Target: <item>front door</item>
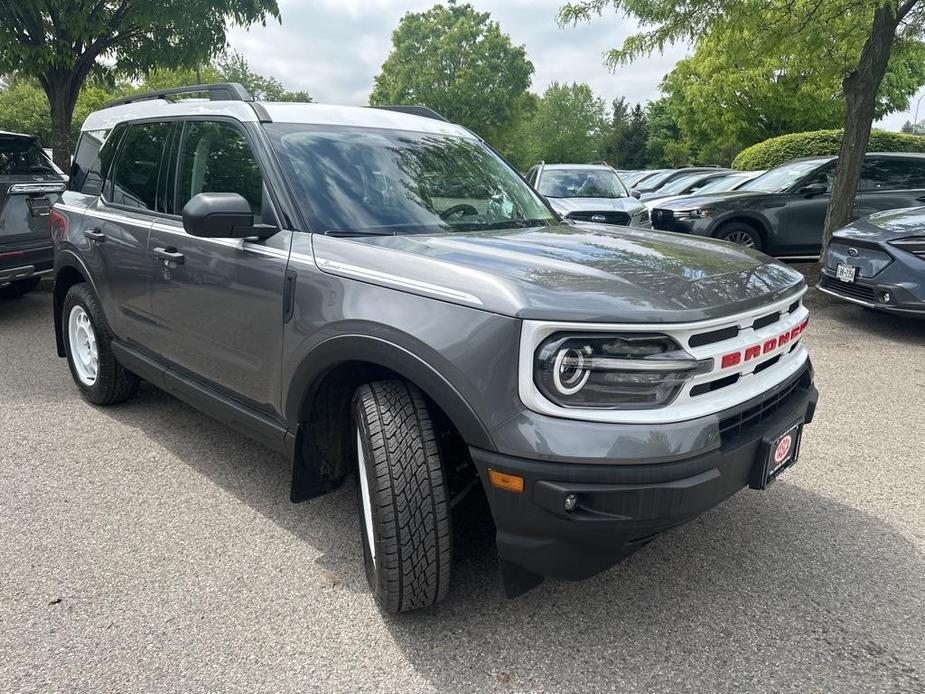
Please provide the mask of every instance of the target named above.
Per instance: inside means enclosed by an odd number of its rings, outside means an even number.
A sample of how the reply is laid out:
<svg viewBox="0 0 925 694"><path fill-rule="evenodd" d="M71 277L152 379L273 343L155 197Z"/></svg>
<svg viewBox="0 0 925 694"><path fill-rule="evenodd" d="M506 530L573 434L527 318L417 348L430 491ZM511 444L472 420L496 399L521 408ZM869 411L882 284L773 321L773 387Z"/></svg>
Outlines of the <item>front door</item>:
<svg viewBox="0 0 925 694"><path fill-rule="evenodd" d="M196 238L185 233L180 214L188 199L201 192L237 192L249 200L257 222L275 223L260 169L246 135L240 125L226 121L193 120L185 123L176 160L175 197L169 204L174 214L158 220L152 227L148 245L148 261L151 272L150 292L152 311L159 327L155 352L191 378L271 415L279 414L282 344L284 283L292 234L283 230L264 241Z"/></svg>
<svg viewBox="0 0 925 694"><path fill-rule="evenodd" d="M795 190L788 194L785 224L780 225L778 229L780 245L776 250L775 255L789 256L818 255L820 251L823 229L834 177L835 162L829 162L797 185ZM801 188L815 184L826 184L826 192L819 194L805 194L800 192Z"/></svg>

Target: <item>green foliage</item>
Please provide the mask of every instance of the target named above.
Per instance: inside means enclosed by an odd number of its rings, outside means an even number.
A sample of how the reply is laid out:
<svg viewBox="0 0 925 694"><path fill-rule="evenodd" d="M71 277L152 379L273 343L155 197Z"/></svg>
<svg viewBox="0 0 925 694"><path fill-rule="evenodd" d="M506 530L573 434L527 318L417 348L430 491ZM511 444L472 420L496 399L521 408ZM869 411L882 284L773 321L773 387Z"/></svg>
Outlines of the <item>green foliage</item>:
<svg viewBox="0 0 925 694"><path fill-rule="evenodd" d="M14 79L0 93L0 130L4 130L38 135L43 144L50 143L52 134L52 126L47 98L43 91L33 82L25 79ZM76 139L81 125L89 114L117 96L118 94L98 86L91 85L84 88L78 97L70 130L72 139Z"/></svg>
<svg viewBox="0 0 925 694"><path fill-rule="evenodd" d="M616 167L631 169L643 169L647 163L646 145L648 134L648 125L647 116L641 105L630 108L623 97L613 101L613 113L610 126L603 136L600 151L601 158Z"/></svg>
<svg viewBox="0 0 925 694"><path fill-rule="evenodd" d="M516 164L524 169L541 160L550 163L590 163L597 155L601 130L606 120L604 101L595 96L588 85L575 83L570 85L553 83L537 102L532 117L525 121L515 134L523 144L522 154Z"/></svg>
<svg viewBox="0 0 925 694"><path fill-rule="evenodd" d="M418 104L432 108L453 121L467 126L491 142L500 144L502 135L511 129L534 70L522 46L515 46L488 13L477 12L471 5L451 5L437 5L423 12L405 14L392 36L393 49L382 66L369 101L371 105Z"/></svg>
<svg viewBox="0 0 925 694"><path fill-rule="evenodd" d="M744 170L753 170L771 168L799 157L837 155L841 145L843 130L820 130L819 131L796 133L776 137L751 146L740 152L733 162L733 168ZM872 152L925 152L925 137L881 131L873 131L866 150Z"/></svg>
<svg viewBox="0 0 925 694"><path fill-rule="evenodd" d="M680 167L691 163L690 148L689 144L685 141L669 106L669 99L664 97L648 103L646 108L647 124L646 158L648 167Z"/></svg>

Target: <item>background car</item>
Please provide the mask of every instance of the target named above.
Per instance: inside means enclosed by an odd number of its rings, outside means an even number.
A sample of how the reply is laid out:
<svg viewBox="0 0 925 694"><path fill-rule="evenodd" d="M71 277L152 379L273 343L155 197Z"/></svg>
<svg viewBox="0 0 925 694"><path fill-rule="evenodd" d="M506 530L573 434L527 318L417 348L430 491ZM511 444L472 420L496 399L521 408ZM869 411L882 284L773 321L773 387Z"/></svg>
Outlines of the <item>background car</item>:
<svg viewBox="0 0 925 694"><path fill-rule="evenodd" d="M823 292L866 307L892 312L925 317L925 207L879 212L835 232L825 251L825 260L818 287Z"/></svg>
<svg viewBox="0 0 925 694"><path fill-rule="evenodd" d="M698 191L709 183L731 175L727 170L700 171L679 177L664 185L656 191L641 194L639 199L644 202L660 198L690 194Z"/></svg>
<svg viewBox="0 0 925 694"><path fill-rule="evenodd" d="M649 226L649 212L643 204L633 196L613 168L605 164L548 164L540 163L530 169L526 178L561 216L574 221L599 223L623 226Z"/></svg>
<svg viewBox="0 0 925 694"><path fill-rule="evenodd" d="M694 173L706 172L729 171L726 169L720 169L716 167L687 167L681 169L667 170L646 178L635 183L632 187L637 191L642 194L658 191L668 184L679 178L687 176Z"/></svg>
<svg viewBox="0 0 925 694"><path fill-rule="evenodd" d="M638 185L649 178L668 171L674 171L667 169L657 169L653 170L645 170L632 173L622 178L625 184L628 188L633 189Z"/></svg>
<svg viewBox="0 0 925 694"><path fill-rule="evenodd" d="M770 170L734 191L722 193L706 193L660 202L652 211L653 228L719 238L763 251L777 257L796 258L816 258L820 255L822 234L837 158L829 156L797 159ZM865 156L854 212L856 218L865 217L877 211L918 206L925 202L925 154L871 153Z"/></svg>
<svg viewBox="0 0 925 694"><path fill-rule="evenodd" d="M16 133L0 132L0 298L10 298L23 295L36 287L42 275L51 271L53 255L49 226L49 214L51 206L65 189L65 178L41 147L36 136Z"/></svg>
<svg viewBox="0 0 925 694"><path fill-rule="evenodd" d="M659 193L651 194L649 198L644 195L640 198L650 211L664 202L679 199L688 195L730 191L739 189L750 181L765 173L765 169L760 171L736 172L727 172L710 179L694 191L683 194L663 196Z"/></svg>

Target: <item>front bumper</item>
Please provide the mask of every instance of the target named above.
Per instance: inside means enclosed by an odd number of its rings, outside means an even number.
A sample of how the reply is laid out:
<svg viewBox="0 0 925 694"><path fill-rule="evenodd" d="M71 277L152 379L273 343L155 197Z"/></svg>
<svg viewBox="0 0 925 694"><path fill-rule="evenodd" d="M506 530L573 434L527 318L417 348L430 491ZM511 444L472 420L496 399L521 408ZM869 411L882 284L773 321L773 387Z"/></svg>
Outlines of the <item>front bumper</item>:
<svg viewBox="0 0 925 694"><path fill-rule="evenodd" d="M796 421L812 422L818 395L813 383L812 370L808 362L805 368L764 396L718 415L723 433L720 445L712 451L674 462L654 464L598 464L529 460L472 448L471 454L484 485L497 529L497 544L502 566L509 565L536 575L569 580L585 579L613 565L665 530L687 522L747 486L769 436L780 433ZM516 493L495 488L487 483L489 469L524 477L524 492ZM566 511L565 498L574 494L578 501L573 511Z"/></svg>
<svg viewBox="0 0 925 694"><path fill-rule="evenodd" d="M916 273L901 274L901 269L891 266L873 278L857 278L852 284L836 280L835 273L827 268L822 271L817 288L822 292L846 301L874 309L900 314L925 316L925 279L913 279Z"/></svg>

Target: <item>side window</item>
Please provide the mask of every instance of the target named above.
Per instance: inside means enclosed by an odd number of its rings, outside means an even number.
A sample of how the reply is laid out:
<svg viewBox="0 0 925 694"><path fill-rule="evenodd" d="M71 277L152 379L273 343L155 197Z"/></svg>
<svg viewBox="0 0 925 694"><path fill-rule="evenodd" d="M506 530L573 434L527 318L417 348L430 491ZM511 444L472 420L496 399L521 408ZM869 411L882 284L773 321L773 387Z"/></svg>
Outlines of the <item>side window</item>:
<svg viewBox="0 0 925 694"><path fill-rule="evenodd" d="M107 196L110 203L147 210L157 210L156 201L159 175L165 147L170 131L170 124L165 122L133 124L125 136L113 169L112 184Z"/></svg>
<svg viewBox="0 0 925 694"><path fill-rule="evenodd" d="M802 183L800 187L818 183L824 183L827 187L827 192L831 192L832 186L834 181L835 167L835 162L830 162L809 176Z"/></svg>
<svg viewBox="0 0 925 694"><path fill-rule="evenodd" d="M106 173L101 156L101 149L106 141L108 133L107 129L81 132L70 174L69 188L74 191L89 195L97 196L101 193L103 181ZM111 158L115 143L106 150L110 153L106 164L111 163Z"/></svg>
<svg viewBox="0 0 925 694"><path fill-rule="evenodd" d="M538 167L534 166L528 172L526 178L527 182L535 186L535 182L536 176L538 169Z"/></svg>
<svg viewBox="0 0 925 694"><path fill-rule="evenodd" d="M262 175L256 160L244 135L237 127L225 122L189 121L186 126L179 155L179 164L177 178L176 213L180 213L184 205L195 195L205 192L239 193L249 202L257 222L261 220L263 189Z"/></svg>
<svg viewBox="0 0 925 694"><path fill-rule="evenodd" d="M863 164L859 189L863 191L882 190L894 190L917 189L925 187L925 162L922 166L917 161L898 159L867 159Z"/></svg>

